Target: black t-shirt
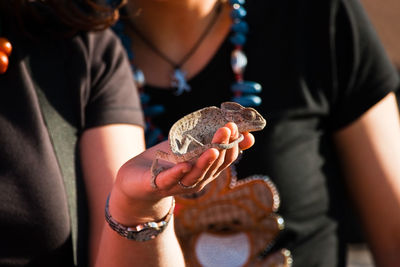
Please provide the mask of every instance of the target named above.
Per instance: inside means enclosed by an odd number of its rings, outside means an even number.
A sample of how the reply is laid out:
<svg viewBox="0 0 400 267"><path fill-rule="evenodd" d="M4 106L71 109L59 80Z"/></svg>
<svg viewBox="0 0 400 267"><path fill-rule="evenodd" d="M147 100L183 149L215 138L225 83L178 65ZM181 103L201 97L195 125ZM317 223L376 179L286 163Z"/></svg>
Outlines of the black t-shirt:
<svg viewBox="0 0 400 267"><path fill-rule="evenodd" d="M256 81L262 85L262 105L257 108L267 120L267 126L263 131L254 133L256 140L255 146L245 152L243 157L237 165L238 177L244 178L254 174L268 175L278 187L281 199L281 206L278 212L285 219L286 227L277 241L276 248L283 247L290 249L294 259L294 266L344 266L345 240L350 239L347 218L352 212L344 190L343 180L331 136L333 132L351 123L396 87L399 81L396 73L386 57L379 41L357 0L338 0L324 1L318 0L278 1L248 0L245 4L249 26L248 38L244 50L248 58L248 65L244 76L245 80ZM227 39L206 67L188 82L193 90L178 97L169 91L147 85L144 89L151 97L150 105L160 103L165 106L166 113L152 119L154 124L162 129L166 137L171 124L183 115L206 106L216 105L231 99L230 87L234 80L230 64L232 46Z"/></svg>
<svg viewBox="0 0 400 267"><path fill-rule="evenodd" d="M14 47L7 72L0 76L0 266L72 266L71 228L65 183L82 184L81 181L63 181L62 173L74 174L79 165L75 156L77 141L81 132L88 128L115 123L124 123L144 125L138 97L125 53L118 38L110 31L99 33L81 34L69 39L51 39L44 36L34 39L23 37L15 21L3 22L3 35L9 39ZM47 130L51 126L56 134ZM80 240L79 245L84 244L86 240ZM56 152L60 147L65 149ZM48 105L40 105L44 101ZM47 112L45 118L42 111ZM62 160L58 162L57 157Z"/></svg>

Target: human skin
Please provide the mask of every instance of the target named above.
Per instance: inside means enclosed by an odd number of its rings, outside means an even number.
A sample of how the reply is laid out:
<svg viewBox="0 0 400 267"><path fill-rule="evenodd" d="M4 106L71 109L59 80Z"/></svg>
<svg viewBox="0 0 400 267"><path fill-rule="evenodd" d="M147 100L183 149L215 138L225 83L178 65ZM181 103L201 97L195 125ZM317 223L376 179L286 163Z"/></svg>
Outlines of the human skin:
<svg viewBox="0 0 400 267"><path fill-rule="evenodd" d="M125 239L112 230L104 221L104 208L107 195L111 192L110 201L110 212L115 219L122 224L130 226L163 218L171 207L171 196L200 190L208 183L217 177L219 173L236 159L240 149L246 149L254 145L254 137L247 133L244 140L233 148L226 151L220 151L216 149L210 149L203 153L193 166L187 163L180 163L159 174L158 181L158 188L154 189L151 185L151 175L150 168L156 149L167 149L168 144L165 142L144 151L144 140L142 128L132 125L110 125L91 129L84 133L80 143L82 163L89 204L90 216L90 266L145 266L183 266L183 257L173 229L173 220L163 233L153 240L145 242L137 242ZM227 143L232 141L238 137L237 125L229 123L224 127L220 128L214 136L213 142ZM188 190L181 187L177 183L181 178L184 183L190 184L201 181L194 189Z"/></svg>

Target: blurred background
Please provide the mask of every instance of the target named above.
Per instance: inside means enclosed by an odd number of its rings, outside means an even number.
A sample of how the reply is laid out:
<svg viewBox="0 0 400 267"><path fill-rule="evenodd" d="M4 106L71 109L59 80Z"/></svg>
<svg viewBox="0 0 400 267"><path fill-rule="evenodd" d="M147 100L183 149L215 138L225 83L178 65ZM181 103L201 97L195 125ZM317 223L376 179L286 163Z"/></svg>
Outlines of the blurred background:
<svg viewBox="0 0 400 267"><path fill-rule="evenodd" d="M390 57L400 71L400 0L360 0L366 9Z"/></svg>

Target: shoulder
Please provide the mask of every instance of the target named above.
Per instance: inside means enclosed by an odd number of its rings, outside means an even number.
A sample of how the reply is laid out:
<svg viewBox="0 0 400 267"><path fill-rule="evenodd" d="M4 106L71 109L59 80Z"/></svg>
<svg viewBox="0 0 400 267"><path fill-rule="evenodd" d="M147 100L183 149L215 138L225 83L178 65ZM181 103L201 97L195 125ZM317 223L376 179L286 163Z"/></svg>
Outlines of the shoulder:
<svg viewBox="0 0 400 267"><path fill-rule="evenodd" d="M87 32L83 32L79 33L71 39L71 45L77 49L84 51L89 56L98 58L102 55L107 54L115 54L120 53L124 50L121 46L119 38L117 37L111 29L107 29L102 31Z"/></svg>
<svg viewBox="0 0 400 267"><path fill-rule="evenodd" d="M91 82L92 86L101 83L111 80L114 76L118 76L121 81L129 80L129 86L133 86L131 79L131 71L126 53L119 39L110 28L105 30L93 32L83 32L78 34L71 39L67 49L70 53L70 57L66 60L73 62L72 67L77 68L85 66Z"/></svg>

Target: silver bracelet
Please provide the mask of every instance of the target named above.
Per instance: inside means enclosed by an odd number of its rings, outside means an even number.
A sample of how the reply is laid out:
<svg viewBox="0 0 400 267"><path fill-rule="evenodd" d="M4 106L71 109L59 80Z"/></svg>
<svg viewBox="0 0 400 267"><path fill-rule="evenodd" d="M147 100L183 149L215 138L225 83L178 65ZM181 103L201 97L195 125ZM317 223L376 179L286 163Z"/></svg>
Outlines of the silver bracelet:
<svg viewBox="0 0 400 267"><path fill-rule="evenodd" d="M173 198L171 207L168 213L165 217L158 221L148 222L134 226L129 227L121 224L114 219L111 215L109 211L109 201L110 195L108 195L105 208L105 218L111 229L115 231L120 235L130 240L137 241L146 241L154 239L158 235L166 228L173 214L175 205L175 199Z"/></svg>

